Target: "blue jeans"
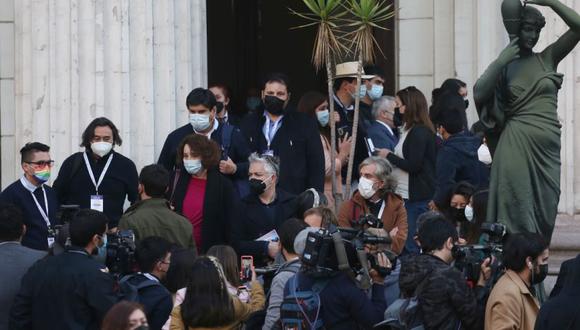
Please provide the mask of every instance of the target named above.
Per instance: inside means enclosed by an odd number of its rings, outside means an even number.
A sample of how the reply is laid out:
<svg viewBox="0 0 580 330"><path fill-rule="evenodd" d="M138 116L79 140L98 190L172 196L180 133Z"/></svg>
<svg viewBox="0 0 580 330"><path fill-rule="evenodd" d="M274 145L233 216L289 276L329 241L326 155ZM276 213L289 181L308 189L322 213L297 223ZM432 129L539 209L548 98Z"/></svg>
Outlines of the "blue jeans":
<svg viewBox="0 0 580 330"><path fill-rule="evenodd" d="M407 200L405 200L405 206L407 213L408 230L408 234L404 249L402 254L407 255L418 255L420 251L419 247L416 243L414 239L417 229L417 220L419 216L429 210L428 205L429 201L420 201L410 202Z"/></svg>

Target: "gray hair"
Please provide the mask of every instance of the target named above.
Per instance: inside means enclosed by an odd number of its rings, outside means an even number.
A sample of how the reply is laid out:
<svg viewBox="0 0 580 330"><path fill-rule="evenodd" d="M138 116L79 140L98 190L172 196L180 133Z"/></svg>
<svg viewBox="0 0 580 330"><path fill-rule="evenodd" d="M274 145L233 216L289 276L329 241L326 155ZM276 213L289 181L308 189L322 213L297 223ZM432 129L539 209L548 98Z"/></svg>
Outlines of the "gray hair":
<svg viewBox="0 0 580 330"><path fill-rule="evenodd" d="M272 175L276 175L276 177L279 177L279 159L276 157L264 154L260 155L257 153L252 153L249 157L249 163L262 163L264 166L266 172Z"/></svg>
<svg viewBox="0 0 580 330"><path fill-rule="evenodd" d="M372 165L376 165L375 175L379 180L384 182L383 188L379 189L384 193L389 192L394 192L396 187L396 181L391 175L393 170L391 165L386 159L376 156L366 158L359 166L359 171L365 166Z"/></svg>
<svg viewBox="0 0 580 330"><path fill-rule="evenodd" d="M373 102L372 111L372 115L375 120L378 118L381 112L388 110L394 111L394 109L396 106L395 98L391 96L382 96L382 97Z"/></svg>

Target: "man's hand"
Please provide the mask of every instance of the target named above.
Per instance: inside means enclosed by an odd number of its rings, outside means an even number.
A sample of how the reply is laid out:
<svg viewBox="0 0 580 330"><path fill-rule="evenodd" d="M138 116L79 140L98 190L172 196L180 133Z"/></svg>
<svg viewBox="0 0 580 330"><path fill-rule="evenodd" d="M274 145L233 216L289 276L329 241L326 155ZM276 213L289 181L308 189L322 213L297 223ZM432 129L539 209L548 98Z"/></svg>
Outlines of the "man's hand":
<svg viewBox="0 0 580 330"><path fill-rule="evenodd" d="M377 265L384 268L391 269L392 265L385 254L381 252L380 252L376 254ZM381 276L379 272L374 269L370 269L369 274L373 282L374 283L379 284L383 284L384 282L384 277Z"/></svg>
<svg viewBox="0 0 580 330"><path fill-rule="evenodd" d="M221 160L219 164L219 169L222 174L230 175L236 173L237 169L237 167L235 163L228 157L228 159L224 161L225 160Z"/></svg>
<svg viewBox="0 0 580 330"><path fill-rule="evenodd" d="M438 211L438 208L436 204L432 199L428 204L428 208L432 211Z"/></svg>
<svg viewBox="0 0 580 330"><path fill-rule="evenodd" d="M519 40L520 39L516 37L510 42L506 48L504 48L498 57L498 61L503 65L506 65L515 59L516 59L520 57L519 52L520 52L520 48L518 44Z"/></svg>
<svg viewBox="0 0 580 330"><path fill-rule="evenodd" d="M479 286L485 286L486 284L489 280L491 276L491 265L494 260L491 259L493 258L487 258L482 262L481 266L480 275L477 284Z"/></svg>
<svg viewBox="0 0 580 330"><path fill-rule="evenodd" d="M278 254L279 254L280 250L280 243L275 241L270 241L268 244L268 254L270 258L275 259Z"/></svg>
<svg viewBox="0 0 580 330"><path fill-rule="evenodd" d="M392 152L389 149L375 148L376 153L377 151L377 156L382 157L380 158L385 158Z"/></svg>
<svg viewBox="0 0 580 330"><path fill-rule="evenodd" d="M390 236L391 240L397 235L399 230L398 227L394 227L389 233L389 238Z"/></svg>

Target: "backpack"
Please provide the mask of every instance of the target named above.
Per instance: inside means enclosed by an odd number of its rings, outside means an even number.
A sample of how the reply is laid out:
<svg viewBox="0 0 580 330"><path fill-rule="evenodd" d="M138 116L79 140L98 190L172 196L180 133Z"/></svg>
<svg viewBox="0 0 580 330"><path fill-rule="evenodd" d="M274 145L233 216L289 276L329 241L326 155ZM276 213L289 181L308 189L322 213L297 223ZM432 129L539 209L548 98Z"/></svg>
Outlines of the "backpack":
<svg viewBox="0 0 580 330"><path fill-rule="evenodd" d="M119 287L121 294L122 301L123 300L134 302L140 302L139 295L140 291L146 288L157 286L161 286L161 284L157 281L152 280L148 278L142 281L137 284L133 284L130 280L136 277L136 275L127 275L122 278L119 282Z"/></svg>
<svg viewBox="0 0 580 330"><path fill-rule="evenodd" d="M289 293L284 298L280 307L280 320L282 325L282 329L305 330L323 329L324 327L321 312L321 307L320 293L328 283L328 279L320 280L315 281L310 289L298 290L298 283L299 273L288 280Z"/></svg>

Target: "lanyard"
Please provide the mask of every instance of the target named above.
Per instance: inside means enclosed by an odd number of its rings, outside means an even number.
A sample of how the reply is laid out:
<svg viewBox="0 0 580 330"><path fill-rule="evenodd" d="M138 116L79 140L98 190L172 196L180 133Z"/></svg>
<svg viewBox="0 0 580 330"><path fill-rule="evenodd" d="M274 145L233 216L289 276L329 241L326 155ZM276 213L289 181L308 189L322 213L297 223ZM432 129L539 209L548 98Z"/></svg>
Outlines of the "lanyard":
<svg viewBox="0 0 580 330"><path fill-rule="evenodd" d="M386 204L384 200L383 201L377 217L380 221L381 220L383 212L384 212L385 206Z"/></svg>
<svg viewBox="0 0 580 330"><path fill-rule="evenodd" d="M88 159L86 152L84 154L83 152L84 161L88 172L94 186L95 186L96 193L98 196L98 189L104 178L106 173L107 172L113 158L114 154L111 154L99 178L98 182L95 181L94 173L93 172Z"/></svg>
<svg viewBox="0 0 580 330"><path fill-rule="evenodd" d="M273 139L275 135L281 124L282 118L280 118L276 121L273 122L273 126L271 129L271 124L272 122L269 116L265 115L266 119L264 131L264 135L266 139L267 143L267 150L270 150L270 146Z"/></svg>
<svg viewBox="0 0 580 330"><path fill-rule="evenodd" d="M46 192L44 188L44 186L41 187L41 188L43 192L45 209L42 208L35 195L32 191L31 194L36 205L41 215L45 221L48 227L50 227L50 222L48 216L49 211L48 209L48 205Z"/></svg>

